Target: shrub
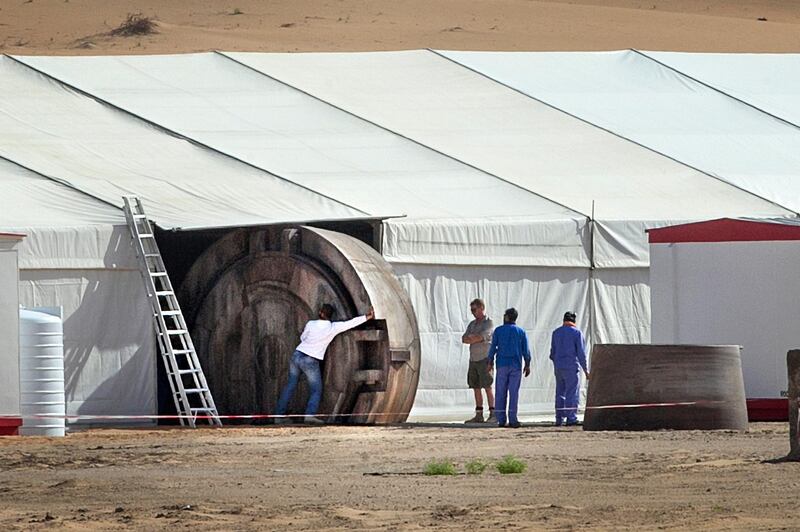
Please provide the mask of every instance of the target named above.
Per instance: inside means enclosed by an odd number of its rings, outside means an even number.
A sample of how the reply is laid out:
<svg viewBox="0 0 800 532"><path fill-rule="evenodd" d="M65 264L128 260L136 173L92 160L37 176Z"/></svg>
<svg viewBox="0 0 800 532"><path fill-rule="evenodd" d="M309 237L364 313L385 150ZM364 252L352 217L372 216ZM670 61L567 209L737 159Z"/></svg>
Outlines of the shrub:
<svg viewBox="0 0 800 532"><path fill-rule="evenodd" d="M497 471L502 474L518 474L524 472L528 466L524 462L512 455L508 455L496 464Z"/></svg>
<svg viewBox="0 0 800 532"><path fill-rule="evenodd" d="M426 475L455 475L456 471L455 464L449 460L434 460L425 465L423 473Z"/></svg>
<svg viewBox="0 0 800 532"><path fill-rule="evenodd" d="M483 473L487 468L489 464L479 459L473 459L465 464L465 467L467 474L474 475L479 475Z"/></svg>
<svg viewBox="0 0 800 532"><path fill-rule="evenodd" d="M116 36L130 36L151 34L156 32L156 24L152 18L142 15L142 13L129 13L125 21L116 28L111 31L110 34Z"/></svg>

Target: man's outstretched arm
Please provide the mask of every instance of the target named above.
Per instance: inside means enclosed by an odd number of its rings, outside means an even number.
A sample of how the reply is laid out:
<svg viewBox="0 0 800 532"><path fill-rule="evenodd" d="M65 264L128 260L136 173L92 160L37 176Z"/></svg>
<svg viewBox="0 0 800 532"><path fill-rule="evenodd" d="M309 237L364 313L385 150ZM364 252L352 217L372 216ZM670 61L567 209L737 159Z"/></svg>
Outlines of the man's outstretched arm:
<svg viewBox="0 0 800 532"><path fill-rule="evenodd" d="M351 329L368 321L374 318L374 311L371 306L369 310L364 316L358 316L347 321L333 322L333 327L337 335L338 334Z"/></svg>

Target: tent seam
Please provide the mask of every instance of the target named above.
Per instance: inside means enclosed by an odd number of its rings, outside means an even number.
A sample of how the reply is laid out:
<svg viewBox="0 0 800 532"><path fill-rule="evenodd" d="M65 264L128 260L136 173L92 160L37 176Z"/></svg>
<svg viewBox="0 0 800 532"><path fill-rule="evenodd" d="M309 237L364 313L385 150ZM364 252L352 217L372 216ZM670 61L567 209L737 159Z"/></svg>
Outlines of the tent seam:
<svg viewBox="0 0 800 532"><path fill-rule="evenodd" d="M588 215L584 213L506 179L502 177L433 147L413 138L396 131L328 101L318 96L236 59L216 49L215 53L241 66L312 98L328 106L338 110L366 123L371 125L437 154L505 183L539 198L547 201L588 219Z"/></svg>
<svg viewBox="0 0 800 532"><path fill-rule="evenodd" d="M154 127L160 131L176 138L190 143L202 149L207 150L232 160L304 190L316 196L321 197L340 205L361 213L368 217L372 217L371 214L361 209L320 193L280 175L199 141L175 130L169 128L126 109L67 82L62 80L55 76L32 66L19 58L6 54L2 54L23 67L40 74L80 94L108 107Z"/></svg>
<svg viewBox="0 0 800 532"><path fill-rule="evenodd" d="M735 96L727 92L684 72L645 53L636 49L629 49L634 52L655 63L695 82L724 96L748 107L758 112L762 113L787 125L800 130L800 126L789 120L761 108L756 105Z"/></svg>
<svg viewBox="0 0 800 532"><path fill-rule="evenodd" d="M123 209L119 206L112 203L104 199L87 192L77 187L68 181L60 178L54 177L20 163L0 153L0 159L25 170L42 178L56 183L80 194L100 202L105 205L112 207L122 213Z"/></svg>
<svg viewBox="0 0 800 532"><path fill-rule="evenodd" d="M548 102L503 82L489 75L457 61L435 50L427 48L427 50L443 59L475 73L495 83L570 117L618 138L679 164L749 195L785 210L800 218L800 213L771 199L766 198L715 175L676 158L602 126L556 106Z"/></svg>

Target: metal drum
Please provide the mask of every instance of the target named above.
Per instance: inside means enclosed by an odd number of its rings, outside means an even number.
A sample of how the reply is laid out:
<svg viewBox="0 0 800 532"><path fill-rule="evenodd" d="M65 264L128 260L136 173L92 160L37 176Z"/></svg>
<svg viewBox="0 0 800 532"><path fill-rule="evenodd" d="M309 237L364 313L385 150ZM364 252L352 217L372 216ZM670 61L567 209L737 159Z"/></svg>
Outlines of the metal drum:
<svg viewBox="0 0 800 532"><path fill-rule="evenodd" d="M377 319L336 337L328 349L323 367L323 397L319 414L340 422L383 423L404 422L413 404L419 376L420 346L417 322L409 299L387 262L368 245L347 235L315 228L237 229L218 240L197 259L184 281L178 294L200 359L220 414L274 413L280 391L288 378L288 362L307 320L316 319L320 305L329 302L338 310L334 320L345 320L364 313L373 305ZM308 395L303 378L288 413L302 413Z"/></svg>
<svg viewBox="0 0 800 532"><path fill-rule="evenodd" d="M725 345L712 346L692 345L631 345L599 344L594 346L591 357L591 371L583 429L589 430L728 429L747 430L747 413L739 346Z"/></svg>

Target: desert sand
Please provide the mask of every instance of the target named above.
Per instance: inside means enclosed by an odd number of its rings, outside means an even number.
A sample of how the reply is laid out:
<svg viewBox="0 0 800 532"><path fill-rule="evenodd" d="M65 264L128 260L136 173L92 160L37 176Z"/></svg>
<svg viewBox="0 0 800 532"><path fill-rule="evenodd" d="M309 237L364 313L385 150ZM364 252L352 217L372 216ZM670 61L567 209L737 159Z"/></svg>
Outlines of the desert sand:
<svg viewBox="0 0 800 532"><path fill-rule="evenodd" d="M507 429L446 426L350 427L243 427L219 429L97 430L75 433L63 438L0 438L0 529L17 530L43 527L70 530L117 529L276 530L363 529L421 530L579 529L800 530L797 493L800 486L800 463L764 463L788 452L788 427L779 424L753 424L747 433L721 431L600 432L542 426ZM463 475L463 463L475 458L494 463L509 452L526 462L529 469L520 475L502 475L490 467L481 475ZM462 473L455 476L425 476L420 473L431 458L455 460Z"/></svg>
<svg viewBox="0 0 800 532"><path fill-rule="evenodd" d="M439 0L293 0L289 1L233 0L4 0L0 1L0 52L14 54L140 54L196 52L216 49L236 51L350 51L430 48L469 50L608 50L632 48L651 50L753 52L800 52L800 0ZM157 21L157 33L144 36L112 37L108 34L130 14L138 12Z"/></svg>

